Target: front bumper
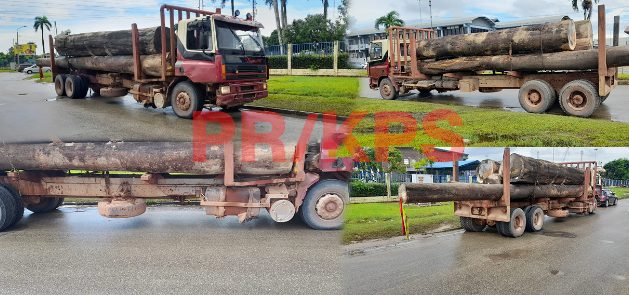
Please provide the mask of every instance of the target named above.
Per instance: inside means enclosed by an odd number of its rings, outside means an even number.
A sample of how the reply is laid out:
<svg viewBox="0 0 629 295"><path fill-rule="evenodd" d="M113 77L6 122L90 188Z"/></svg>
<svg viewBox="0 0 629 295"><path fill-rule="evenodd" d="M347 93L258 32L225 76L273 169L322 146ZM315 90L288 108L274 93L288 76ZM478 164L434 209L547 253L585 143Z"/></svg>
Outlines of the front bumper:
<svg viewBox="0 0 629 295"><path fill-rule="evenodd" d="M267 83L266 82L252 82L238 83L230 84L230 94L223 94L217 93L216 98L216 105L220 107L231 107L240 106L254 101L260 99L268 97L268 90L263 86Z"/></svg>

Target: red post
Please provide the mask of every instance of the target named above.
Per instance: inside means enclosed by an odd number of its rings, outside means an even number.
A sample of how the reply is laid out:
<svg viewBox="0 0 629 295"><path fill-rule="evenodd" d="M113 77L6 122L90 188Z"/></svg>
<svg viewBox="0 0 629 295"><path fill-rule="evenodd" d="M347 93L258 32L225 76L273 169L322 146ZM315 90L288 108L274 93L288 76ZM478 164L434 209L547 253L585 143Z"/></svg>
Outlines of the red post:
<svg viewBox="0 0 629 295"><path fill-rule="evenodd" d="M49 49L50 55L50 63L52 78L54 82L55 77L57 73L56 65L55 61L54 44L54 40L52 36L53 35L49 35L49 43L50 51Z"/></svg>
<svg viewBox="0 0 629 295"><path fill-rule="evenodd" d="M139 40L139 35L138 31L137 24L133 23L131 31L132 37L133 64L134 74L134 79L137 81L143 79L144 76L142 71L140 55Z"/></svg>
<svg viewBox="0 0 629 295"><path fill-rule="evenodd" d="M170 11L170 52L171 66L174 67L176 62L177 57L176 40L175 32L174 19L174 9L172 8L168 11Z"/></svg>

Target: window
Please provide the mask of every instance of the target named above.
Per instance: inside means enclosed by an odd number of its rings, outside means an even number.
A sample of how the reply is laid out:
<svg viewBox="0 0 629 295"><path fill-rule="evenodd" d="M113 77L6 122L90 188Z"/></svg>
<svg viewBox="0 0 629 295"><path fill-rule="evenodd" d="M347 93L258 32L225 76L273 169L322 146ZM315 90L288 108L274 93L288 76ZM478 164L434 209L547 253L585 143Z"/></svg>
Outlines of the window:
<svg viewBox="0 0 629 295"><path fill-rule="evenodd" d="M378 43L373 43L371 44L370 53L370 59L373 60L378 60L382 59L382 44Z"/></svg>
<svg viewBox="0 0 629 295"><path fill-rule="evenodd" d="M204 29L202 24L194 23L189 23L187 30L187 40L186 45L187 49L192 50L213 50L212 34L211 30L207 24Z"/></svg>

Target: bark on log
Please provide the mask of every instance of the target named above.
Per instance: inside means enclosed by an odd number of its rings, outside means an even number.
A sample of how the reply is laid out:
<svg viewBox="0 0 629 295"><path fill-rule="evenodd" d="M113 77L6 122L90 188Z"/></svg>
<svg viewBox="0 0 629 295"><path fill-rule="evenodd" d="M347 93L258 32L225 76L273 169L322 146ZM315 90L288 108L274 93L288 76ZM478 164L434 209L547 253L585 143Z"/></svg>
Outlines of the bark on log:
<svg viewBox="0 0 629 295"><path fill-rule="evenodd" d="M557 23L553 23L487 32L462 35L456 35L419 41L416 52L419 59L426 59L468 56L485 56L509 54L537 53L565 51L571 51L575 49L576 43L576 30L574 21L566 20Z"/></svg>
<svg viewBox="0 0 629 295"><path fill-rule="evenodd" d="M436 202L457 201L467 201L486 200L497 201L503 196L503 186L500 184L473 184L463 183L425 184L407 183L400 185L398 193L403 202L408 203ZM573 185L511 185L510 194L512 200L521 200L543 198L570 198L582 196L583 186Z"/></svg>
<svg viewBox="0 0 629 295"><path fill-rule="evenodd" d="M185 173L199 175L222 175L225 171L223 146L207 146L207 161L201 162L193 162L193 144L189 142L149 142L145 143L127 142L121 143L64 143L42 144L12 144L0 145L0 171L13 170L78 170L101 171L120 171L162 173ZM291 173L295 145L286 144L286 156L287 162L276 162L272 160L272 154L270 149L266 147L256 147L256 162L241 162L242 156L239 146L234 147L235 174L246 175L279 175Z"/></svg>
<svg viewBox="0 0 629 295"><path fill-rule="evenodd" d="M576 35L576 43L575 50L588 50L593 49L593 32L592 25L591 21L587 20L581 21L575 21Z"/></svg>
<svg viewBox="0 0 629 295"><path fill-rule="evenodd" d="M583 184L585 180L585 176L584 171L571 167L561 165L551 162L527 157L516 154L512 154L510 157L510 167L511 183L545 184L555 184L578 185Z"/></svg>
<svg viewBox="0 0 629 295"><path fill-rule="evenodd" d="M501 183L495 181L500 181L499 173L500 163L492 160L483 160L479 165L476 170L476 174L478 178L480 183Z"/></svg>
<svg viewBox="0 0 629 295"><path fill-rule="evenodd" d="M507 55L493 56L487 56L465 57L439 61L423 62L420 65L420 71L425 74L430 75L439 75L447 73L478 71L492 70L495 71L521 71L525 72L546 70L553 71L569 71L592 70L598 69L598 49L588 50L539 54L535 54L512 56ZM629 66L629 45L607 48L607 62L609 67L616 67Z"/></svg>
<svg viewBox="0 0 629 295"><path fill-rule="evenodd" d="M55 59L56 66L63 69L76 69L100 71L119 73L133 74L133 56L93 56L89 57L60 57ZM158 55L145 55L141 56L141 60L142 70L146 76L156 77L161 76L162 65L161 60L161 55L157 54ZM42 58L37 60L36 64L39 66L50 66L50 60Z"/></svg>
<svg viewBox="0 0 629 295"><path fill-rule="evenodd" d="M59 35L55 37L55 48L60 55L65 56L81 57L90 56L105 56L132 55L132 45L131 30L115 31L97 32L69 35ZM161 27L154 27L138 30L139 36L140 54L143 55L161 54ZM169 30L167 27L167 43L169 39Z"/></svg>

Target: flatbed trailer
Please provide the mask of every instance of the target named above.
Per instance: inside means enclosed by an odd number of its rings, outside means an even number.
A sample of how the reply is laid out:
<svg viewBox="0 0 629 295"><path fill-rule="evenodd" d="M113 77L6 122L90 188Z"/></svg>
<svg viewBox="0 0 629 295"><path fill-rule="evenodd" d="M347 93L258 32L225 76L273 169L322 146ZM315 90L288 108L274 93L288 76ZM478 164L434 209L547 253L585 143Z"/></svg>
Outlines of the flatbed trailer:
<svg viewBox="0 0 629 295"><path fill-rule="evenodd" d="M161 24L159 28L161 47L160 58L152 59L153 67L159 67L158 73L148 77L142 68L146 57L141 55L138 28L136 24L131 24L131 39L129 45L133 52L132 61L133 71L117 72L114 65L107 65L108 71L73 65L69 56L66 69L59 67L55 51L55 39L49 35L50 55L49 63L57 95L78 99L85 98L90 88L95 95L112 97L123 96L131 92L134 99L146 107L161 108L172 107L175 114L182 118L191 119L195 111L200 111L205 107L221 107L226 110L236 110L242 105L268 96L267 83L269 76L268 62L264 52L259 30L263 26L250 18L242 19L237 17L222 15L220 8L215 12L170 5L162 5L160 9ZM242 48L224 49L216 36L225 30L230 31L238 38ZM91 65L97 62L106 63L105 57L95 56L84 63ZM247 42L254 44L257 49L252 51L245 50ZM127 66L130 62L120 61L117 66ZM193 48L188 48L195 43L204 44Z"/></svg>
<svg viewBox="0 0 629 295"><path fill-rule="evenodd" d="M562 198L541 198L533 197L523 200L511 200L512 184L507 180L511 179L510 170L510 148L505 148L502 163L502 179L506 179L502 185L502 196L496 200L454 201L454 214L460 217L462 227L467 231L474 232L483 231L487 226L496 227L497 231L503 236L516 238L522 236L526 231L535 232L543 230L545 216L560 218L568 217L572 213L586 215L595 213L597 206L597 195L596 191L598 172L597 162L591 161L558 163L561 165L576 168L584 171L584 181L580 193ZM409 199L404 186L401 186L400 194L402 203L407 203Z"/></svg>
<svg viewBox="0 0 629 295"><path fill-rule="evenodd" d="M387 28L388 39L372 41L368 72L371 88L379 90L383 99L394 99L413 90L419 91L421 96L427 96L433 90L440 92L454 91L471 92L496 92L506 89L519 89L519 100L522 108L531 113L545 113L558 102L567 115L582 117L590 117L606 99L617 84L617 68L607 66L606 31L605 20L605 8L602 4L599 8L598 36L599 40L598 55L598 69L585 71L547 71L525 72L510 71L500 72L476 72L472 71L447 73L440 75L428 75L421 72L419 65L421 61L416 57L417 41L435 38L434 30L394 26Z"/></svg>
<svg viewBox="0 0 629 295"><path fill-rule="evenodd" d="M185 173L191 170L181 163L181 159L193 158L191 144L172 143L183 148L173 150L154 160L165 162L161 167L171 167L184 173L148 173L140 171L133 171L122 173L118 171L92 170L102 159L116 157L115 151L126 144L131 146L144 145L154 147L162 143L53 143L35 152L45 159L45 168L25 161L0 157L0 167L14 167L0 169L0 231L10 228L22 218L25 208L36 213L46 213L54 210L62 204L65 198L90 198L99 199L99 214L109 218L123 218L134 217L145 213L147 199L198 200L208 215L218 217L237 216L241 223L258 217L261 209L266 209L275 222L288 222L297 214L310 228L324 230L340 229L343 223L343 214L349 203L349 191L348 184L352 167L352 159L321 160L320 144L309 144L307 148L297 147L288 173L273 175L245 175L237 174L240 164L234 160L234 144L225 144L223 158L219 160L224 164L223 174L207 175ZM138 167L147 158L158 154L146 154L140 149L136 155L128 153L119 164L109 162L102 166L111 169L117 165ZM73 156L77 150L82 152L91 150L106 151L104 158L92 157L88 160ZM28 145L8 145L0 146L0 154L10 149L18 151ZM50 169L55 166L61 167L70 163L73 169ZM216 158L206 166L216 171Z"/></svg>

